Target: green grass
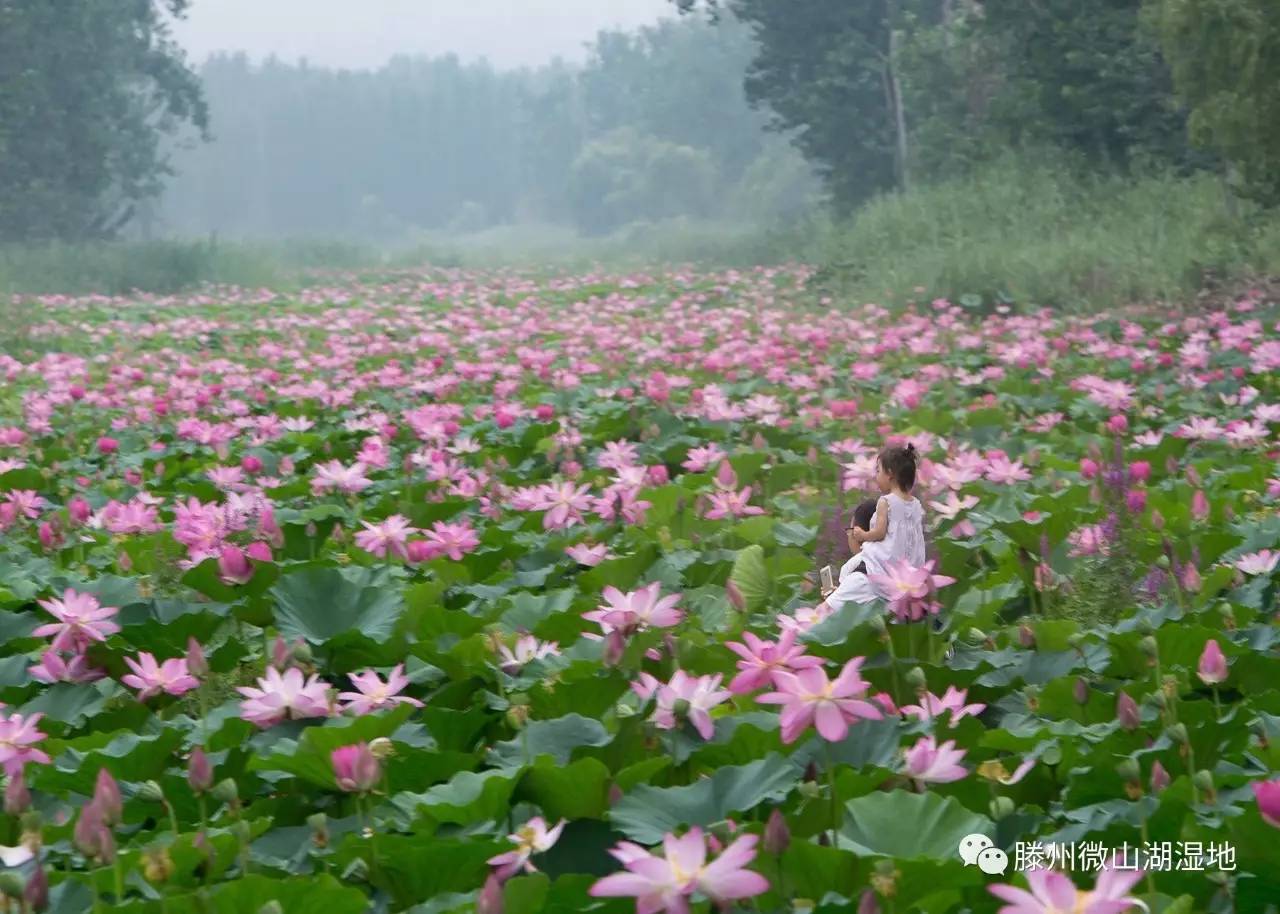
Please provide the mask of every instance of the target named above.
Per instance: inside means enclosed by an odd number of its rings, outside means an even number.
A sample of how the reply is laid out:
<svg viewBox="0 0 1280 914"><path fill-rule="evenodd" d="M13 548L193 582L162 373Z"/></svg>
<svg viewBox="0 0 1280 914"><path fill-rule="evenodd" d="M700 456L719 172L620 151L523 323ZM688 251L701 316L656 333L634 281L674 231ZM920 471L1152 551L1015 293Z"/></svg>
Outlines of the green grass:
<svg viewBox="0 0 1280 914"><path fill-rule="evenodd" d="M1210 281L1225 281L1280 272L1280 216L1241 208L1237 218L1228 218L1221 183L1210 175L1133 177L1080 175L1050 157L1011 156L968 177L913 189L908 193L882 197L859 211L851 224L825 226L815 244L814 260L827 267L824 277L841 292L862 301L899 302L910 298L980 296L987 302L1001 300L1069 308L1096 308L1125 303L1186 300Z"/></svg>

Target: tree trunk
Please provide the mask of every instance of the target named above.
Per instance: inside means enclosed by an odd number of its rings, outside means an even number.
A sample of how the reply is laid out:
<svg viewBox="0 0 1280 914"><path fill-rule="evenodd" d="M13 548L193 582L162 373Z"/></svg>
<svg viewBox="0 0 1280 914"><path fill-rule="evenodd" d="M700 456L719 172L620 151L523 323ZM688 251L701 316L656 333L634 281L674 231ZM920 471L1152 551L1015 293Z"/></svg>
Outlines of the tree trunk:
<svg viewBox="0 0 1280 914"><path fill-rule="evenodd" d="M897 177L899 189L905 192L908 188L908 142L904 104L902 99L901 88L896 69L898 33L891 22L888 59L886 64L890 101L895 123L896 153L895 153Z"/></svg>

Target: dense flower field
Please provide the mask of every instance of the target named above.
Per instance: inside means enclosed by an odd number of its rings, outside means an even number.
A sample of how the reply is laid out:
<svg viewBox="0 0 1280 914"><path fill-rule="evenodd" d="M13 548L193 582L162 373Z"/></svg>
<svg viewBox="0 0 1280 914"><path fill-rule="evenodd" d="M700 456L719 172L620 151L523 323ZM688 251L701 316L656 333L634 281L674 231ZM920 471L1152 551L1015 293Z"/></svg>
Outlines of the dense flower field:
<svg viewBox="0 0 1280 914"><path fill-rule="evenodd" d="M1183 316L1164 309L1093 319L925 302L904 316L819 299L800 269L559 278L443 273L347 280L290 297L233 290L165 300L41 299L46 318L0 360L0 758L6 777L2 875L7 910L150 912L675 912L712 910L1117 912L1122 910L1263 912L1280 900L1280 658L1275 596L1280 547L1280 314L1260 296ZM847 556L842 526L872 486L879 448L908 440L918 449L931 564L894 569L894 601L823 612L814 572ZM963 846L1004 850L1006 872L962 858Z"/></svg>

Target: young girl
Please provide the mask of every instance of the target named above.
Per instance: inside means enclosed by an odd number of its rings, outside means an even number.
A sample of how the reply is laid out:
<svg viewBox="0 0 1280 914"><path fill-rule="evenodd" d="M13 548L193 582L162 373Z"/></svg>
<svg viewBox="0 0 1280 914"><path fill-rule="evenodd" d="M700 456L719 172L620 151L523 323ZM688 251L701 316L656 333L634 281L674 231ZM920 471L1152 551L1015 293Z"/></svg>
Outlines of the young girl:
<svg viewBox="0 0 1280 914"><path fill-rule="evenodd" d="M885 596L869 582L869 574L885 574L889 563L903 559L918 567L926 561L923 527L923 506L911 493L915 483L917 459L914 445L886 448L879 456L876 481L883 495L878 499L870 529L854 527L850 530L850 546L859 546L850 562L842 569L839 586L824 601L831 610L838 610L846 602L866 603Z"/></svg>

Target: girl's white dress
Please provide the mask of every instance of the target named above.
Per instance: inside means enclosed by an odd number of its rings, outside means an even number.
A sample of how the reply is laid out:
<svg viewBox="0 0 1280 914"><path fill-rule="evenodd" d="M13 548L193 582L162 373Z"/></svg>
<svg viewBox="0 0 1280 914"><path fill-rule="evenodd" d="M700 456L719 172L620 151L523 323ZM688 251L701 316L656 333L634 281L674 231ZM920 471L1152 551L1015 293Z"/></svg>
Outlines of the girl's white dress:
<svg viewBox="0 0 1280 914"><path fill-rule="evenodd" d="M926 555L923 530L923 507L917 498L903 499L893 493L880 497L878 508L888 511L887 531L883 540L863 544L861 550L841 567L838 587L825 601L834 610L838 610L847 602L865 603L887 598L869 579L870 574L884 574L889 563L899 559L905 559L915 566L924 565ZM852 572L861 564L865 564L867 574Z"/></svg>

